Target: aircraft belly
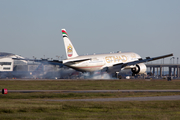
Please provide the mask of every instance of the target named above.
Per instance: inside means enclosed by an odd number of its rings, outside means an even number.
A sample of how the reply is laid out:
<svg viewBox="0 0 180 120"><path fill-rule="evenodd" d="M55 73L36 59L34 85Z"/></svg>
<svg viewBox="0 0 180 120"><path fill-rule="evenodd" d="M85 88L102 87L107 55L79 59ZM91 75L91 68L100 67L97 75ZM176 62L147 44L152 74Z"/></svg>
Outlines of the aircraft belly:
<svg viewBox="0 0 180 120"><path fill-rule="evenodd" d="M83 71L87 71L91 72L96 71L101 69L97 67L95 68L81 68Z"/></svg>
<svg viewBox="0 0 180 120"><path fill-rule="evenodd" d="M80 70L92 72L93 71L101 70L101 69L104 65L104 63L102 64L103 63L99 64L95 63L92 63L88 64L83 64L74 66L74 68L76 68Z"/></svg>

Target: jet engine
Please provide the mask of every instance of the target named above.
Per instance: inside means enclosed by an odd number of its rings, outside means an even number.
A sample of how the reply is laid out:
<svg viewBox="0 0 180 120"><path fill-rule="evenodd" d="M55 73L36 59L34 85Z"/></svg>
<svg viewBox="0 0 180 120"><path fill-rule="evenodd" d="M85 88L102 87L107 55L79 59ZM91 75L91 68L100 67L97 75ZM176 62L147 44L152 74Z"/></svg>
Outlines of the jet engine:
<svg viewBox="0 0 180 120"><path fill-rule="evenodd" d="M141 64L137 64L134 68L131 68L131 70L134 76L136 74L141 74L145 73L145 72L147 68L145 64L143 63L139 63Z"/></svg>

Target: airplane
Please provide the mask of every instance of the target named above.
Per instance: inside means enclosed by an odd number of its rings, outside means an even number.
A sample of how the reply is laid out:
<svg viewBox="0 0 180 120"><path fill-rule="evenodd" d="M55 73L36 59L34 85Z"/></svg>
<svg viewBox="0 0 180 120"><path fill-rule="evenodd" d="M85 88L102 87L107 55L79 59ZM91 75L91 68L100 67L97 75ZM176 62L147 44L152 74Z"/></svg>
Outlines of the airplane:
<svg viewBox="0 0 180 120"><path fill-rule="evenodd" d="M147 57L144 59L142 59L141 56L136 53L132 52L121 52L106 54L87 55L83 56L79 56L76 51L72 43L66 30L64 29L62 29L62 35L64 42L67 59L63 60L62 62L64 65L79 71L84 72L88 72L92 73L96 71L100 71L110 73L114 73L127 69L131 69L132 73L132 77L133 76L140 74L144 74L145 73L147 68L145 64L147 62L148 62L164 58L168 57L173 56L173 54L169 54L161 56L155 57L149 58L151 57Z"/></svg>

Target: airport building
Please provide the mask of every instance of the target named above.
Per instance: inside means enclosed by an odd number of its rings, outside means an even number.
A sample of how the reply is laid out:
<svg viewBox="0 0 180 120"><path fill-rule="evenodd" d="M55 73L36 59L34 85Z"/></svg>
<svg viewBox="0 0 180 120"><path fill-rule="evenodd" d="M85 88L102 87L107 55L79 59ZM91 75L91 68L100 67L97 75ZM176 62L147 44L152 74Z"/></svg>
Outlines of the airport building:
<svg viewBox="0 0 180 120"><path fill-rule="evenodd" d="M12 59L15 58L22 58L23 59L23 57L21 57L21 56L10 53L0 52L0 72L14 71L12 70L14 70L14 66L18 65L16 64L26 65L27 63L27 61L22 60L16 61Z"/></svg>
<svg viewBox="0 0 180 120"><path fill-rule="evenodd" d="M12 79L17 78L37 78L59 78L60 76L60 72L62 68L62 64L56 61L57 62L50 62L46 60L42 60L38 62L22 60L15 60L18 58L19 59L26 59L23 57L15 54L3 52L0 52L0 79L8 78ZM15 57L16 59L14 59Z"/></svg>
<svg viewBox="0 0 180 120"><path fill-rule="evenodd" d="M170 77L175 78L179 78L180 76L180 64L146 64L146 65L148 69L148 71L151 75L152 76L159 78Z"/></svg>

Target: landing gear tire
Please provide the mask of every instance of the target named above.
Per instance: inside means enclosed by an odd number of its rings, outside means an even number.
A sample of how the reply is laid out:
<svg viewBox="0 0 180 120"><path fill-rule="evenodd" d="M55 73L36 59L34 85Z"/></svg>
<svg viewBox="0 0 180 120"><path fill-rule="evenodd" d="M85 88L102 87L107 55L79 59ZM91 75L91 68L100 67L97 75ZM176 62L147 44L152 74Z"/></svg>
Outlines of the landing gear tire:
<svg viewBox="0 0 180 120"><path fill-rule="evenodd" d="M137 74L132 73L132 76L135 76Z"/></svg>
<svg viewBox="0 0 180 120"><path fill-rule="evenodd" d="M121 74L120 76L118 76L119 79L123 79L122 78Z"/></svg>

